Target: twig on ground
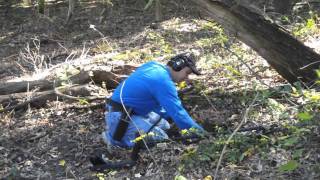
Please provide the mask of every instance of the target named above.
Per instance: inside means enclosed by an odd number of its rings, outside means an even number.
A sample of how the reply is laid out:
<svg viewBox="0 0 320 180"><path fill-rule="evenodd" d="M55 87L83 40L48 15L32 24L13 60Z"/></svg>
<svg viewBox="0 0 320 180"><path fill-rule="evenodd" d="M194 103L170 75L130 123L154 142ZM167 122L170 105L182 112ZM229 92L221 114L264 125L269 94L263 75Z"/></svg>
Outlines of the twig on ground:
<svg viewBox="0 0 320 180"><path fill-rule="evenodd" d="M300 68L300 70L303 70L309 67L310 66L314 65L315 64L320 63L320 61L316 61L311 63L310 63Z"/></svg>
<svg viewBox="0 0 320 180"><path fill-rule="evenodd" d="M206 99L210 105L214 110L215 111L217 112L217 110L213 104L205 93L202 91L202 93L201 93Z"/></svg>
<svg viewBox="0 0 320 180"><path fill-rule="evenodd" d="M72 175L75 180L80 179L78 178L77 177L73 171L71 170L72 169L67 166L66 169L66 180L67 178L67 174L68 172Z"/></svg>
<svg viewBox="0 0 320 180"><path fill-rule="evenodd" d="M247 121L247 117L249 112L251 109L251 108L256 101L257 97L258 97L259 93L257 93L253 101L252 102L245 111L242 119L240 123L237 127L229 137L222 150L220 157L218 161L218 164L217 164L214 176L214 180L218 177L217 176L219 168L220 165L224 154L228 145L232 139L235 134L236 134L243 124L244 123Z"/></svg>
<svg viewBox="0 0 320 180"><path fill-rule="evenodd" d="M196 112L195 111L198 107L198 105L196 105L191 109L190 113Z"/></svg>

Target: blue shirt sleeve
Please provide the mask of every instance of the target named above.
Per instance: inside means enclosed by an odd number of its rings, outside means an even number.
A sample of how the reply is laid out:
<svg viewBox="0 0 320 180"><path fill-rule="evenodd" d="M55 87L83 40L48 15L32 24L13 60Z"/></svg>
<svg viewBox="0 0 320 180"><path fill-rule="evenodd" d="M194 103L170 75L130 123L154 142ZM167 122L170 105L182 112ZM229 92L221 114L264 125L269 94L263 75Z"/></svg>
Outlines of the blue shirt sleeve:
<svg viewBox="0 0 320 180"><path fill-rule="evenodd" d="M152 111L160 115L161 117L162 118L167 119L171 117L167 114L167 113L164 108L159 105L158 107L153 110Z"/></svg>
<svg viewBox="0 0 320 180"><path fill-rule="evenodd" d="M177 91L175 86L172 80L171 79L167 79L165 80L159 81L152 87L152 91L156 92L155 93L155 97L160 104L160 106L164 108L166 112L173 120L177 126L181 129L188 129L192 127L197 128L201 130L203 130L203 128L192 119L187 112L183 107L180 99L179 99Z"/></svg>

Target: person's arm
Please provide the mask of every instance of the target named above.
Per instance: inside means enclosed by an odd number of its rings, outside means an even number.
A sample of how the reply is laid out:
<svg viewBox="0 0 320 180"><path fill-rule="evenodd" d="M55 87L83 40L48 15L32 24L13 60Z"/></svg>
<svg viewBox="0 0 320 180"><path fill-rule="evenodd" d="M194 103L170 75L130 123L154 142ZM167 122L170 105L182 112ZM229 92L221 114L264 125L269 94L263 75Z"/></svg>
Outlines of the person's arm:
<svg viewBox="0 0 320 180"><path fill-rule="evenodd" d="M180 99L179 99L177 91L175 86L173 82L171 81L163 81L159 83L156 85L152 87L157 88L157 91L155 93L155 97L160 104L165 110L167 114L171 117L177 126L181 129L188 129L193 127L198 129L203 130L203 129L199 124L194 121L183 107Z"/></svg>
<svg viewBox="0 0 320 180"><path fill-rule="evenodd" d="M163 107L159 106L152 111L160 115L162 119L163 118L166 119L170 118L170 117Z"/></svg>

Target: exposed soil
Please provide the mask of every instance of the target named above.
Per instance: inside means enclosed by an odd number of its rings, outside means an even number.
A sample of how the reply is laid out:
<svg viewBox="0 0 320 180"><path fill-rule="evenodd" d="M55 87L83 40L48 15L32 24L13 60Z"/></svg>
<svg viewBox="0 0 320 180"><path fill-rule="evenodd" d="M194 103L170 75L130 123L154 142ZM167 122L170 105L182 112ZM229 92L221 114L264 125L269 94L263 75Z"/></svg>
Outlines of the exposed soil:
<svg viewBox="0 0 320 180"><path fill-rule="evenodd" d="M198 11L186 1L165 1L163 8L163 21L158 24L155 23L153 7L145 11L141 10L145 7L145 1L122 0L113 2L113 7L108 9L105 20L100 23L100 15L104 7L101 3L93 1L81 1L71 22L66 26L67 3L63 1L56 1L46 7L45 16L41 16L36 13L36 9L15 4L8 9L4 5L0 6L0 22L1 26L0 39L0 76L1 82L35 72L36 66L24 60L22 56L28 46L34 51L43 56L44 64L50 66L73 59L84 54L90 56L111 51L97 46L106 43L112 46L114 52L131 51L135 49L145 49L148 53L157 53L158 49L147 39L147 34L151 32L164 34L177 53L186 49L193 49L191 43L200 38L214 36L215 34L207 31L187 32L180 33L169 28L179 23L181 28L184 24L194 24L199 16ZM54 101L39 109L31 108L23 111L1 114L0 126L0 177L4 179L98 179L98 176L108 179L172 179L180 174L191 179L202 179L209 175L213 176L216 163L200 163L193 167L181 166L186 153L215 141L214 137L202 141L198 144L185 145L177 142L167 143L166 147L155 147L149 152L142 152L138 165L130 169L124 169L116 171L109 171L104 174L100 174L90 171L88 157L97 151L105 152L106 148L100 138L100 134L104 129L104 109L81 108L80 102ZM213 70L207 69L204 76L193 78L199 86L197 90L185 96L184 103L193 117L201 122L206 129L214 132L217 126L221 126L228 131L232 131L240 121L247 102L255 93L253 89L253 84L262 81L273 87L285 85L285 81L258 57L248 56L253 69L261 75L260 79L256 77L249 71L240 82L227 77L215 79L225 72L224 67L217 67ZM276 155L270 155L270 159L260 164L260 160L254 155L243 161L243 165L233 166L227 163L223 164L219 176L228 179L273 179L277 177L283 177L292 179L315 178L319 177L319 172L311 170L313 166L307 166L300 171L289 174L278 174L273 171L277 168L278 159L274 160ZM251 127L257 125L269 126L279 122L272 122L273 117L265 117L265 119L252 119L243 127ZM319 162L320 145L319 138L310 137L314 142L309 158L314 162ZM217 55L222 59L231 56L220 52L215 47L201 49L202 52L217 51ZM128 150L113 155L115 159L123 158L129 155ZM210 88L210 93L205 95L198 90L205 87ZM135 57L129 60L140 63L146 60L140 57ZM251 49L233 39L238 46L243 47L253 54ZM245 69L243 64L239 63L239 70ZM89 26L94 24L95 30ZM265 110L265 104L260 111Z"/></svg>

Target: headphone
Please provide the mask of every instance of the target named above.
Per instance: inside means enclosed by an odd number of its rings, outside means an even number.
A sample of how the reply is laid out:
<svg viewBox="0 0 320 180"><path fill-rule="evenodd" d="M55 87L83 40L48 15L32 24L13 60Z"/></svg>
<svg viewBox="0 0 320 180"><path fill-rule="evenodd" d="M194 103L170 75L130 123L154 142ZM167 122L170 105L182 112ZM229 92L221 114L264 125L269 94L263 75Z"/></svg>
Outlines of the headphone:
<svg viewBox="0 0 320 180"><path fill-rule="evenodd" d="M185 67L187 66L187 63L185 59L187 58L186 55L187 54L181 54L179 55L178 55L170 59L170 61L166 64L169 66L175 71L180 71Z"/></svg>

